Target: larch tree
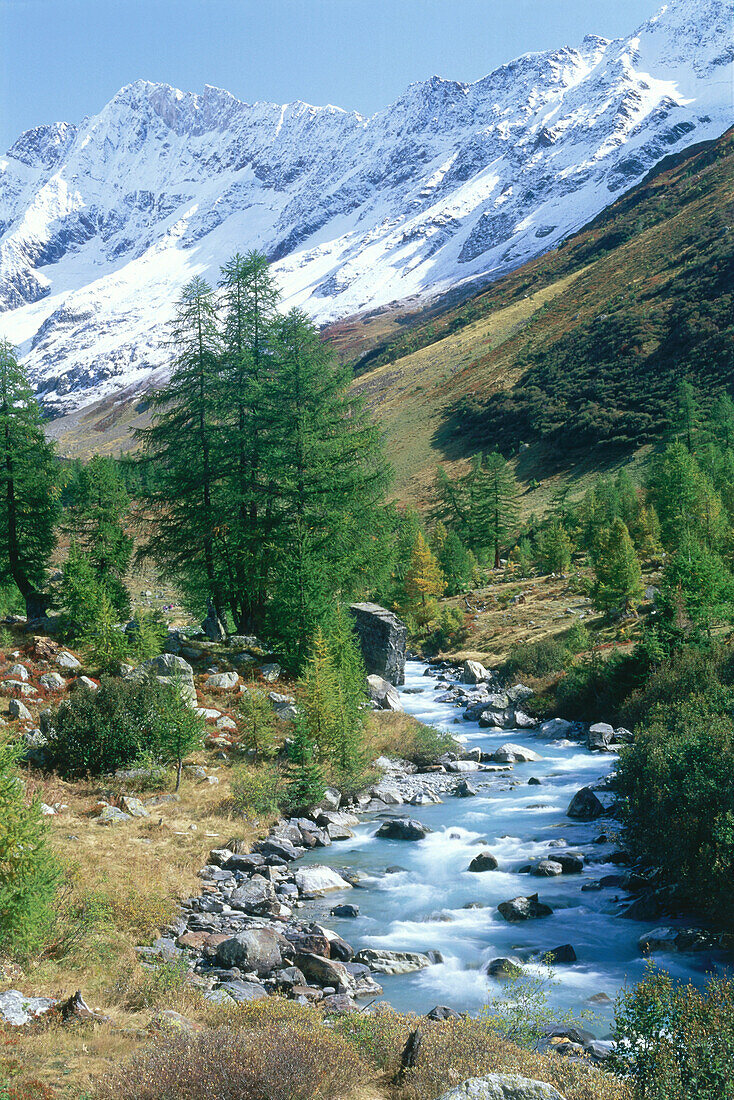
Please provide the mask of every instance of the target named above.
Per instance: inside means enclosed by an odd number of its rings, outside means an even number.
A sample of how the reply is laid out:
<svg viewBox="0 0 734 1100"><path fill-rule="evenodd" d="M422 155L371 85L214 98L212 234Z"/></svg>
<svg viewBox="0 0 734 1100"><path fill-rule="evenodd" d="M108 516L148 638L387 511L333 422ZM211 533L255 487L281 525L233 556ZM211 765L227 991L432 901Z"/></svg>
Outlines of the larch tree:
<svg viewBox="0 0 734 1100"><path fill-rule="evenodd" d="M349 598L361 585L373 551L372 539L379 522L389 472L383 460L378 430L367 421L361 404L350 389L351 373L336 362L313 325L302 312L294 310L281 320L263 393L268 482L273 501L268 543L272 559L268 623L272 637L280 643L296 667L301 666L313 630L340 597Z"/></svg>
<svg viewBox="0 0 734 1100"><path fill-rule="evenodd" d="M593 563L596 579L593 595L594 604L602 610L611 611L620 609L625 611L634 610L641 601L643 592L641 568L628 530L622 519L617 517L602 539Z"/></svg>
<svg viewBox="0 0 734 1100"><path fill-rule="evenodd" d="M442 596L446 589L446 580L439 564L424 537L423 533L419 531L414 545L409 568L405 580L405 592L409 600L425 606L428 600Z"/></svg>
<svg viewBox="0 0 734 1100"><path fill-rule="evenodd" d="M146 551L169 570L188 592L198 597L200 603L213 602L220 619L226 612L226 508L221 495L221 349L213 290L205 281L197 277L184 288L171 329L172 369L170 380L152 396L153 424L138 433L144 443L147 460L156 467L157 479L147 495L151 521Z"/></svg>
<svg viewBox="0 0 734 1100"><path fill-rule="evenodd" d="M73 500L68 510L70 521L67 525L76 541L77 547L89 560L96 578L105 588L113 605L120 615L125 616L130 613L129 598L125 585L125 576L132 556L133 538L125 531L124 520L130 508L130 498L115 463L109 457L95 456L80 471Z"/></svg>
<svg viewBox="0 0 734 1100"><path fill-rule="evenodd" d="M266 465L267 443L262 401L264 378L270 367L273 330L279 293L265 255L251 251L243 255L236 253L221 270L220 286L222 311L222 418L227 427L223 440L226 493L232 504L228 524L230 553L228 558L230 602L238 631L257 631L263 626L270 559L268 548L269 527L272 520L272 494Z"/></svg>
<svg viewBox="0 0 734 1100"><path fill-rule="evenodd" d="M57 471L52 448L44 438L39 407L24 369L19 363L12 347L7 341L0 344L0 584L16 586L24 600L28 617L36 618L45 612L49 600L44 594L47 564L55 543L55 526L59 512Z"/></svg>

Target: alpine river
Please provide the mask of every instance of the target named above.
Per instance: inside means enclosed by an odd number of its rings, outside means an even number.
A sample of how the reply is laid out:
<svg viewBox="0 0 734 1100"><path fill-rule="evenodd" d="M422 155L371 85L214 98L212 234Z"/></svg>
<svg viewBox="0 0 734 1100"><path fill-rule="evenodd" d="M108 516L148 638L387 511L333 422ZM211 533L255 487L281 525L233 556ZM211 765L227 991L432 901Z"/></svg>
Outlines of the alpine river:
<svg viewBox="0 0 734 1100"><path fill-rule="evenodd" d="M591 1028L601 1035L612 1014L612 1003L622 984L641 980L646 965L638 947L639 936L666 921L635 921L619 916L629 898L618 888L582 889L602 878L625 871L609 860L618 843L598 842L599 835L619 828L607 818L581 824L565 815L575 791L602 778L615 766L616 755L589 751L576 742L545 740L531 730L487 730L463 719L455 705L436 701L438 682L422 662L408 661L401 697L404 710L423 722L447 729L467 747L478 747L489 754L508 741L531 748L543 758L535 763L517 763L506 777L479 771L461 774L479 789L475 797L460 798L446 793L443 804L395 807L393 812L422 821L434 831L419 842L379 839L374 835L384 816L364 814L352 840L309 853L302 861L358 870L367 876L362 887L309 903L304 914L329 924L353 946L441 953L443 962L410 974L378 977L386 998L396 1009L425 1013L438 1003L474 1014L503 988L484 972L489 960L504 956L518 956L531 974L548 974L539 960L549 949L571 943L578 961L554 967L554 983L549 990L549 1001L564 1010L593 1010L598 1022ZM517 872L528 861L552 857L558 841L585 855L584 871L548 879ZM554 910L550 917L509 924L496 910L501 901L535 893ZM711 957L666 954L660 961L676 976L700 982ZM499 869L478 874L466 871L472 857L486 848L499 860ZM359 917L341 920L328 915L332 905L347 901L359 906ZM540 785L528 785L529 777L540 779Z"/></svg>

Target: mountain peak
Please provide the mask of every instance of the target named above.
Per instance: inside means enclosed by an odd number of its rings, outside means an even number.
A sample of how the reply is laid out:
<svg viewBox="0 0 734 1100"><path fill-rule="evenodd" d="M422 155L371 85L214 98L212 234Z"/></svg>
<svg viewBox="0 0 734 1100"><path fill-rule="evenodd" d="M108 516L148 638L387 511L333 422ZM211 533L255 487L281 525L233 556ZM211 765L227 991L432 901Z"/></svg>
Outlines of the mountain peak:
<svg viewBox="0 0 734 1100"><path fill-rule="evenodd" d="M217 281L219 265L236 249L261 248L273 261L286 306L299 305L322 323L408 297L418 300L457 286L488 282L555 245L607 206L669 152L718 135L731 123L731 33L725 0L671 0L628 38L612 41L590 34L577 46L525 54L470 85L436 75L410 85L396 103L368 118L330 105L246 103L212 84L195 93L140 79L127 85L78 129L65 123L37 127L18 138L0 169L0 305L3 333L20 346L33 377L51 407L68 408L142 379L165 362L162 337L180 288L195 273Z"/></svg>

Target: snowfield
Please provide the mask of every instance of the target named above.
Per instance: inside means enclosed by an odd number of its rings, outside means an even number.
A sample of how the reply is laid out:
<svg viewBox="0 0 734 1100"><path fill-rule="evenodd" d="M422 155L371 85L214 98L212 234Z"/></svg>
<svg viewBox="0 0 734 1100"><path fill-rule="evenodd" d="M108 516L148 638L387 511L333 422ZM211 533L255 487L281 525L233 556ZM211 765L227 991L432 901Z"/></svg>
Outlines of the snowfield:
<svg viewBox="0 0 734 1100"><path fill-rule="evenodd" d="M465 282L493 279L557 244L636 183L662 156L719 135L734 122L733 79L734 40L729 0L672 0L628 38L612 41L588 35L578 47L525 55L471 85L435 78L411 86L397 102L368 119L332 106L244 104L223 90L207 86L200 96L140 80L125 87L96 115L75 126L65 123L41 126L22 134L0 163L0 334L18 346L45 405L64 411L141 381L166 363L165 326L182 286L197 273L216 283L220 265L236 250L261 249L274 261L286 308L298 304L320 324L411 296L425 297Z"/></svg>

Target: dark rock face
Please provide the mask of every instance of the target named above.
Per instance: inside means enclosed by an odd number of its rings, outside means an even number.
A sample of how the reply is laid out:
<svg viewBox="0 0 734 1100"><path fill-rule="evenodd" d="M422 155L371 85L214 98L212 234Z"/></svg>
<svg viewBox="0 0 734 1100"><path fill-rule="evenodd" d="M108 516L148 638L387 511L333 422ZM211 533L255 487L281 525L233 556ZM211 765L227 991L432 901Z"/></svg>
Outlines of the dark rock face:
<svg viewBox="0 0 734 1100"><path fill-rule="evenodd" d="M374 603L358 603L350 606L350 612L353 616L362 651L367 673L378 675L395 686L404 684L404 675L407 633L406 625L393 613Z"/></svg>
<svg viewBox="0 0 734 1100"><path fill-rule="evenodd" d="M487 850L480 853L472 859L468 867L468 871L478 873L498 869L498 862L495 856Z"/></svg>
<svg viewBox="0 0 734 1100"><path fill-rule="evenodd" d="M544 954L546 959L550 964L569 964L573 963L578 959L575 950L571 944L565 944L554 948Z"/></svg>

